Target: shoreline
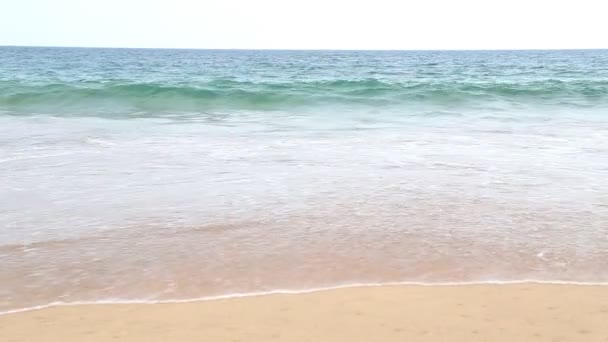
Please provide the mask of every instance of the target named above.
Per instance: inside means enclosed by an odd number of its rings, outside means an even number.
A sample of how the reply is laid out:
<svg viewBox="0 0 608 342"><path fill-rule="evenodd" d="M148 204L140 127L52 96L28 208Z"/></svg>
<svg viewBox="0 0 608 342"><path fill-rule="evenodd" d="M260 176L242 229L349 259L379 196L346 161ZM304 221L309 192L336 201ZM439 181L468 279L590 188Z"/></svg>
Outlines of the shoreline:
<svg viewBox="0 0 608 342"><path fill-rule="evenodd" d="M52 341L157 341L172 340L265 341L273 339L285 341L301 341L316 340L339 341L343 340L360 341L380 340L387 341L471 341L488 339L494 341L526 340L543 341L608 341L608 287L604 285L581 285L521 283L515 284L425 285L389 285L346 287L294 294L275 294L152 304L70 304L0 315L0 339L4 341L45 340Z"/></svg>
<svg viewBox="0 0 608 342"><path fill-rule="evenodd" d="M141 305L174 304L192 303L212 301L281 295L290 295L307 294L344 289L361 288L390 287L450 287L473 286L502 286L525 285L576 286L582 286L597 287L608 286L608 282L593 282L559 281L519 280L513 281L482 281L460 282L442 282L436 283L414 282L361 283L348 284L295 290L286 289L282 289L263 291L257 291L206 296L181 299L157 299L153 300L137 299L106 299L91 301L86 301L64 302L58 301L29 307L0 311L0 316L16 314L26 312L50 309L58 307L85 306L108 305Z"/></svg>
<svg viewBox="0 0 608 342"><path fill-rule="evenodd" d="M65 302L57 301L29 307L0 311L0 316L16 314L33 311L44 310L59 307L85 306L108 305L141 305L174 304L192 303L246 298L253 297L260 297L278 295L290 295L307 294L344 289L361 288L390 287L450 287L473 286L498 286L531 285L582 286L597 287L608 286L608 282L593 282L559 281L519 280L513 281L482 281L460 282L442 282L436 283L414 282L361 283L348 284L295 290L286 289L282 289L263 291L257 291L206 296L181 299L157 299L153 300L137 299L104 299L92 301L85 301Z"/></svg>

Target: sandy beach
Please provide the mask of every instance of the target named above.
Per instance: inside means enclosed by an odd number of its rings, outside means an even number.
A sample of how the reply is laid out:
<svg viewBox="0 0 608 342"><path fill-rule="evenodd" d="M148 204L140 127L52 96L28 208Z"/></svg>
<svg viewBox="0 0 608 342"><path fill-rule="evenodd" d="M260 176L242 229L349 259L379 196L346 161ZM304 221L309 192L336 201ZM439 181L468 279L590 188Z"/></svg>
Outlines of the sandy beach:
<svg viewBox="0 0 608 342"><path fill-rule="evenodd" d="M608 341L608 286L519 284L513 285L414 286L390 286L347 288L299 294L283 294L170 304L105 304L56 307L0 316L0 340L5 341L272 341L541 341Z"/></svg>

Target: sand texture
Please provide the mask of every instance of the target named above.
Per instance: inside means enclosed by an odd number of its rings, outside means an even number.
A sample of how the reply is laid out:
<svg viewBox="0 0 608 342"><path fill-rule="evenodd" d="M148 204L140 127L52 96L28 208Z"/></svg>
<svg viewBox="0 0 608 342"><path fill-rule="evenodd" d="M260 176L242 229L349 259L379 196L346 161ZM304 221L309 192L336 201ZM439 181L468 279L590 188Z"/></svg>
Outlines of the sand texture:
<svg viewBox="0 0 608 342"><path fill-rule="evenodd" d="M563 341L608 342L608 286L590 286L524 284L517 285L416 286L391 286L348 288L301 294L286 294L169 304L111 304L64 306L5 315L0 316L0 341L127 341L131 342L172 341L431 341L493 341Z"/></svg>

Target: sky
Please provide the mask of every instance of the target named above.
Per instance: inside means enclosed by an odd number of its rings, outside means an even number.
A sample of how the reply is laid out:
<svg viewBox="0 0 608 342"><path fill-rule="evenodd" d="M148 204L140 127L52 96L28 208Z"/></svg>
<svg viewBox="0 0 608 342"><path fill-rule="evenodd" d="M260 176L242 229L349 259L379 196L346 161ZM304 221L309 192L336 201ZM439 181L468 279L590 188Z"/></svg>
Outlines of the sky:
<svg viewBox="0 0 608 342"><path fill-rule="evenodd" d="M112 47L243 49L423 49L541 49L608 48L608 0L600 0L344 0L0 0L0 45Z"/></svg>

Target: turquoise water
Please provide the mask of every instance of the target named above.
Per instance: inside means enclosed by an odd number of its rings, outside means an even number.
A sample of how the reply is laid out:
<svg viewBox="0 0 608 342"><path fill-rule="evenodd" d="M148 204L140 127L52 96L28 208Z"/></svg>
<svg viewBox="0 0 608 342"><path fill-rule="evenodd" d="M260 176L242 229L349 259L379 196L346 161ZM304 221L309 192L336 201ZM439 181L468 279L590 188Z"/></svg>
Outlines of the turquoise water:
<svg viewBox="0 0 608 342"><path fill-rule="evenodd" d="M0 49L0 111L10 115L30 115L34 114L113 117L113 118L170 116L192 119L212 119L214 115L254 111L287 111L308 112L334 108L376 113L379 109L400 111L399 116L426 115L456 110L500 112L528 108L548 110L555 107L572 109L605 108L608 96L608 52L602 51L398 52L274 51L130 50L112 49L5 48Z"/></svg>
<svg viewBox="0 0 608 342"><path fill-rule="evenodd" d="M228 51L40 48L0 47L0 311L63 302L183 299L282 290L303 290L320 287L395 282L443 283L527 281L608 283L608 55L608 51Z"/></svg>

